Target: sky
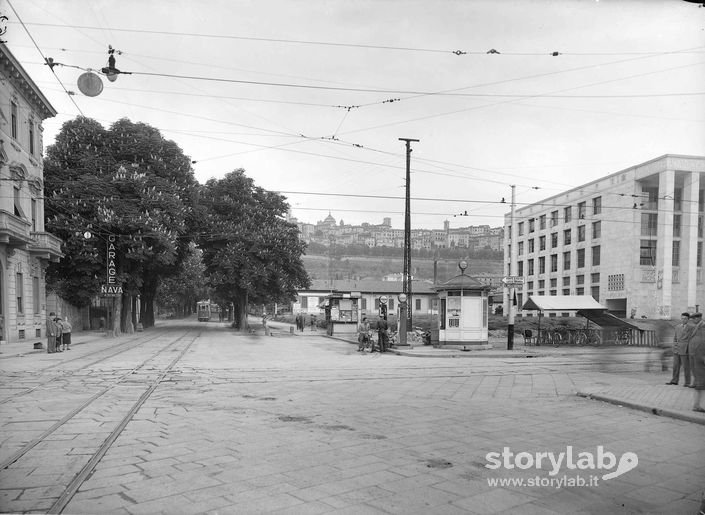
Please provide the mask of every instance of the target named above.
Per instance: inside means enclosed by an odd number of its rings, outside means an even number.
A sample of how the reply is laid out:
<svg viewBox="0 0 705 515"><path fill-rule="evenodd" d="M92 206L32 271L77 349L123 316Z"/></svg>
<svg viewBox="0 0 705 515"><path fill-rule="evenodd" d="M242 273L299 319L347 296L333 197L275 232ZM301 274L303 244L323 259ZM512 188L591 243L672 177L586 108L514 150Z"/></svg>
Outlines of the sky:
<svg viewBox="0 0 705 515"><path fill-rule="evenodd" d="M411 227L442 228L446 219L452 228L480 225L502 226L514 184L518 208L667 153L705 156L705 8L682 0L310 0L0 0L0 14L7 16L6 44L59 113L43 122L45 147L52 144L63 123L82 114L107 126L124 117L156 127L192 158L195 178L202 183L242 167L258 186L285 194L298 221L315 223L329 215L348 224L377 223L390 216L394 228L404 228L406 161L404 138L415 139L410 157ZM103 92L88 98L77 89L80 74L107 66L109 44L116 50L116 68L126 72L111 83L103 76ZM47 56L62 64L52 71L42 63Z"/></svg>

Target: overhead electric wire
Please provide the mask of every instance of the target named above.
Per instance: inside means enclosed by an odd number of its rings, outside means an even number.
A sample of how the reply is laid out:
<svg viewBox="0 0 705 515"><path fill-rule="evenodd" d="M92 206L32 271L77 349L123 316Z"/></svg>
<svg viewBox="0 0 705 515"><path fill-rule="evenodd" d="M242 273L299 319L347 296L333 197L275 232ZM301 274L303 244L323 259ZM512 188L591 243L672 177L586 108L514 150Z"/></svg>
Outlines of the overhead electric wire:
<svg viewBox="0 0 705 515"><path fill-rule="evenodd" d="M416 121L420 121L450 115L507 104L515 103L523 99L511 99L498 102L451 111L388 123L343 132L343 134L350 134L402 124ZM555 93L565 91L569 91L630 79L683 68L705 64L705 61L691 64L632 75L620 78L611 79L552 91L548 93ZM547 93L538 93L529 97L533 98L541 98Z"/></svg>
<svg viewBox="0 0 705 515"><path fill-rule="evenodd" d="M30 39L41 56L43 60L46 64L48 61L24 22L10 0L7 0L7 2ZM67 90L62 82L56 74L51 65L50 70L61 86L62 88L81 115L85 116L83 112L76 102L69 94Z"/></svg>
<svg viewBox="0 0 705 515"><path fill-rule="evenodd" d="M455 92L482 87L499 85L514 82L520 80L527 80L546 77L553 75L578 71L594 68L598 68L615 64L621 64L659 56L675 54L698 48L705 48L705 47L693 47L695 48L672 52L665 52L657 54L640 57L624 59L588 65L561 70L542 73L529 76L506 79L487 83L482 83L464 87L444 90L440 90L434 93L418 94L401 99L394 99L395 102L423 97L432 95L439 96L452 96L455 94L463 96L468 96L468 94L458 94ZM363 104L361 107L386 103L387 100L367 104Z"/></svg>
<svg viewBox="0 0 705 515"><path fill-rule="evenodd" d="M32 22L31 25L50 27L56 27L89 30L107 30L117 32L166 35L171 36L238 40L262 42L354 48L435 53L462 55L479 55L530 56L551 56L555 57L563 55L586 56L629 55L653 55L662 52L569 52L553 50L548 50L541 52L526 52L498 51L493 48L478 50L455 50L432 48L411 47L334 42L328 41L302 40L293 39L240 36L229 34L215 34L128 28L106 27L95 27L87 25L64 24ZM689 53L703 53L690 51Z"/></svg>
<svg viewBox="0 0 705 515"><path fill-rule="evenodd" d="M598 114L612 116L617 116L637 118L644 118L662 120L667 120L694 123L701 123L705 122L705 118L700 119L680 118L665 116L660 116L636 113L612 112L593 109L585 109L573 107L550 105L538 105L519 101L514 103L512 105L536 109L546 109L564 111L573 111L585 113Z"/></svg>
<svg viewBox="0 0 705 515"><path fill-rule="evenodd" d="M143 65L144 67L144 64L130 58L130 54L126 54L122 51L118 51L118 54L122 55L126 55L127 60L133 60L133 61ZM62 19L59 15L53 14L49 14L52 16L59 19L66 24L66 20ZM74 29L78 32L83 35L94 41L98 41L96 40L90 36L83 34L80 30L76 29ZM198 90L198 88L194 87L195 86L189 84L188 87ZM167 61L170 59L168 58L163 58L165 59L160 59L160 61ZM103 27L99 27L98 29L103 31ZM260 118L264 118L258 115L254 115ZM271 123L271 122L272 121L264 119L268 122ZM45 9L44 10L45 12L49 12ZM99 40L98 43L100 44ZM108 30L110 30L109 27ZM205 90L200 90L203 91Z"/></svg>
<svg viewBox="0 0 705 515"><path fill-rule="evenodd" d="M510 100L489 104L482 106L478 106L470 108L432 115L424 117L407 120L400 121L376 126L344 132L346 134L354 133L392 125L397 125L401 123L407 123L411 121L416 121L441 116L445 116L451 114L455 114L461 112L504 104L513 102L517 102L517 97L514 97ZM575 89L579 89L584 87L588 87L614 81L623 80L635 77L634 75L629 77L614 79L586 85L563 89L557 91L569 91ZM546 96L545 92L544 94L540 94L530 95L522 98L541 98L542 96ZM649 74L656 73L663 71L669 71L675 68L672 68L667 70L654 71L643 74L635 75L637 76L641 76ZM215 158L202 158L198 160L200 161L215 159ZM228 157L232 154L228 154L223 156L218 156L217 158ZM73 65L67 65L61 64L67 66L81 68ZM601 65L611 64L615 64L614 62L612 63L604 63ZM306 137L302 133L298 136ZM336 139L340 139L337 136L337 130L336 133ZM143 106L141 107L148 108L152 107ZM624 61L635 60L633 59L629 59ZM554 73L563 73L561 72L551 72ZM520 79L510 79L513 80L522 80ZM685 65L688 66L693 66L691 65ZM463 89L468 89L466 88L460 88ZM680 68L682 67L675 67ZM251 126L248 127L252 128Z"/></svg>
<svg viewBox="0 0 705 515"><path fill-rule="evenodd" d="M553 93L518 95L506 94L482 95L458 92L468 89L543 77L560 73L565 73L633 61L653 57L653 54L646 57L633 58L545 73L531 76L508 79L485 84L481 84L439 91L421 91L392 89L331 86L277 82L255 81L222 77L213 77L198 75L165 73L161 72L127 71L120 72L125 74L207 81L212 82L278 87L350 92L361 93L375 93L413 95L396 101L407 100L419 97L431 96L468 97L491 96L517 98L534 98L538 96L547 96ZM656 73L702 64L702 61L698 63L663 69L636 75L569 88L559 90L555 92L567 91L641 76ZM55 62L54 65L87 70L88 68L72 64ZM384 100L367 104L333 107L364 107L388 102ZM684 93L681 95L702 95L701 91L696 93ZM618 95L612 98L620 98ZM659 56L667 53L660 53Z"/></svg>
<svg viewBox="0 0 705 515"><path fill-rule="evenodd" d="M319 103L267 98L259 98L223 95L218 95L207 93L202 94L179 91L168 91L156 89L142 89L119 86L114 86L111 88L117 91L134 92L159 95L176 95L192 97L203 97L217 99L284 104L343 109L350 110L384 103L384 101L373 103L357 105L336 105L328 103ZM705 91L692 91L690 92L655 93L625 94L568 95L541 94L540 98L563 99L612 99L679 97L705 96ZM425 93L417 96L459 96L471 98L505 98L528 99L536 98L538 94L514 93L459 93L455 94L450 89L447 93L442 91ZM531 77L521 77L466 87L461 89L468 89L478 87L483 87L521 80L535 78ZM57 66L73 67L84 70L89 70L87 68L56 62ZM28 62L32 65L42 65L45 63L35 62ZM408 97L395 101L407 100L417 97ZM139 74L139 72L130 72L130 74ZM552 73L562 73L566 71L560 71Z"/></svg>
<svg viewBox="0 0 705 515"><path fill-rule="evenodd" d="M316 141L322 139L329 139L327 138L313 138L305 136L301 134L296 135L292 133L287 136L296 137L307 138ZM419 170L418 173L434 173L440 175L447 175L452 176L454 175L444 174L440 172L433 172L426 170ZM244 126L249 128L253 128L257 130L271 131L276 133L278 131L272 131L268 129L264 129L256 127L248 126ZM281 147L281 145L277 146L260 146L260 150L264 150L264 149ZM543 96L547 97L549 95L527 95L526 98L535 98ZM331 158L336 159L337 157L333 156L329 156L322 154L316 154L322 157L326 158ZM473 180L483 180L470 177L462 176L461 178ZM337 129L334 135L335 141L339 141L339 138L337 138ZM206 158L204 159L199 159L199 161L202 161L216 158ZM497 182L501 184L505 184L500 181L488 181L491 182ZM250 145L249 143L239 142L235 142L243 144ZM150 107L144 106L135 106L137 107L148 108ZM358 146L364 148L360 145L355 145L353 142L352 146ZM295 142L285 144L288 145L295 144ZM227 154L230 155L236 155L241 153L236 153L234 154ZM591 85L587 85L585 86L581 86L577 87L587 87ZM286 133L282 133L282 135L287 135ZM647 72L650 73L657 73L655 72ZM624 80L622 79L614 79L617 80ZM368 150L374 150L372 149L368 148ZM560 72L553 72L556 73L562 73ZM576 87L571 89L577 89ZM518 98L513 96L512 98ZM368 164L374 164L373 162ZM218 156L221 157L226 157L224 156ZM519 98L524 98L523 96ZM356 105L352 107L357 107ZM661 56L663 53L660 53Z"/></svg>

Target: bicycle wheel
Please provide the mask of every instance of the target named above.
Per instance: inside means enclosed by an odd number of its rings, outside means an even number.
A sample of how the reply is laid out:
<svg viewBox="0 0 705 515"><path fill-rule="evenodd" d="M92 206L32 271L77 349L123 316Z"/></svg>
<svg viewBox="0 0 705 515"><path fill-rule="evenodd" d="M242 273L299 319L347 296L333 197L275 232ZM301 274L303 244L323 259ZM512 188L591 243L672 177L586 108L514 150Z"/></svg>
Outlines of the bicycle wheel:
<svg viewBox="0 0 705 515"><path fill-rule="evenodd" d="M576 334L575 340L575 344L579 346L581 346L585 345L587 341L587 337L584 332L579 332L581 333Z"/></svg>
<svg viewBox="0 0 705 515"><path fill-rule="evenodd" d="M562 344L562 339L563 339L561 334L557 332L553 336L552 342L554 347L556 347Z"/></svg>
<svg viewBox="0 0 705 515"><path fill-rule="evenodd" d="M601 335L597 332L593 332L590 336L590 344L594 346L601 346L602 344L602 339Z"/></svg>

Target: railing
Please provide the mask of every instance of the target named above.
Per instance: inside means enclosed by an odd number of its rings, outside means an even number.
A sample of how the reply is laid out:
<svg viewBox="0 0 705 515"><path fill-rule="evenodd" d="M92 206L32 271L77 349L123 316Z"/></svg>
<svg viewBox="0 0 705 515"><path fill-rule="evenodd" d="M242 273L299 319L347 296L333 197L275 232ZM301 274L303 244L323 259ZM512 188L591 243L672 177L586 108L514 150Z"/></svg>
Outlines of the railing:
<svg viewBox="0 0 705 515"><path fill-rule="evenodd" d="M53 254L60 257L61 255L61 242L62 240L52 234L45 232L30 232L33 241L29 247L30 252L39 252Z"/></svg>
<svg viewBox="0 0 705 515"><path fill-rule="evenodd" d="M542 329L535 340L540 345L572 345L581 346L585 345L592 346L633 346L654 347L659 346L659 341L654 330L625 329L611 329L584 328L580 329Z"/></svg>
<svg viewBox="0 0 705 515"><path fill-rule="evenodd" d="M602 329L603 344L608 345L631 346L640 346L653 347L659 345L659 340L654 330L624 329Z"/></svg>
<svg viewBox="0 0 705 515"><path fill-rule="evenodd" d="M4 210L0 210L0 233L5 233L9 232L13 235L28 237L31 224L24 220Z"/></svg>

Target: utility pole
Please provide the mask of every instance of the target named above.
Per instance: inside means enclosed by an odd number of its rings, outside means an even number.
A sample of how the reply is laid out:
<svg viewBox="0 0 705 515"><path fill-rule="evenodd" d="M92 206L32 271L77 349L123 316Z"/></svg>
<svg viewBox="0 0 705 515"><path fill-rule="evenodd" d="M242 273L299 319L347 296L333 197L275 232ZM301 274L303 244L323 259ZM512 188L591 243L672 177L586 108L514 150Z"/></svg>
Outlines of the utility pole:
<svg viewBox="0 0 705 515"><path fill-rule="evenodd" d="M517 233L514 220L515 214L515 185L511 185L511 191L510 233L511 237L510 242L510 261L509 265L508 276L512 275L516 266L517 256ZM514 338L514 320L516 308L514 304L515 292L515 284L509 283L508 320L507 343L507 350L513 350Z"/></svg>
<svg viewBox="0 0 705 515"><path fill-rule="evenodd" d="M412 302L411 257L411 225L410 202L410 172L411 142L418 142L421 140L406 138L399 138L400 141L405 141L406 145L406 168L405 199L405 220L404 243L403 285L403 292L406 296L407 314L400 313L400 317L407 316L408 320L406 329L412 329L412 316L413 306Z"/></svg>

